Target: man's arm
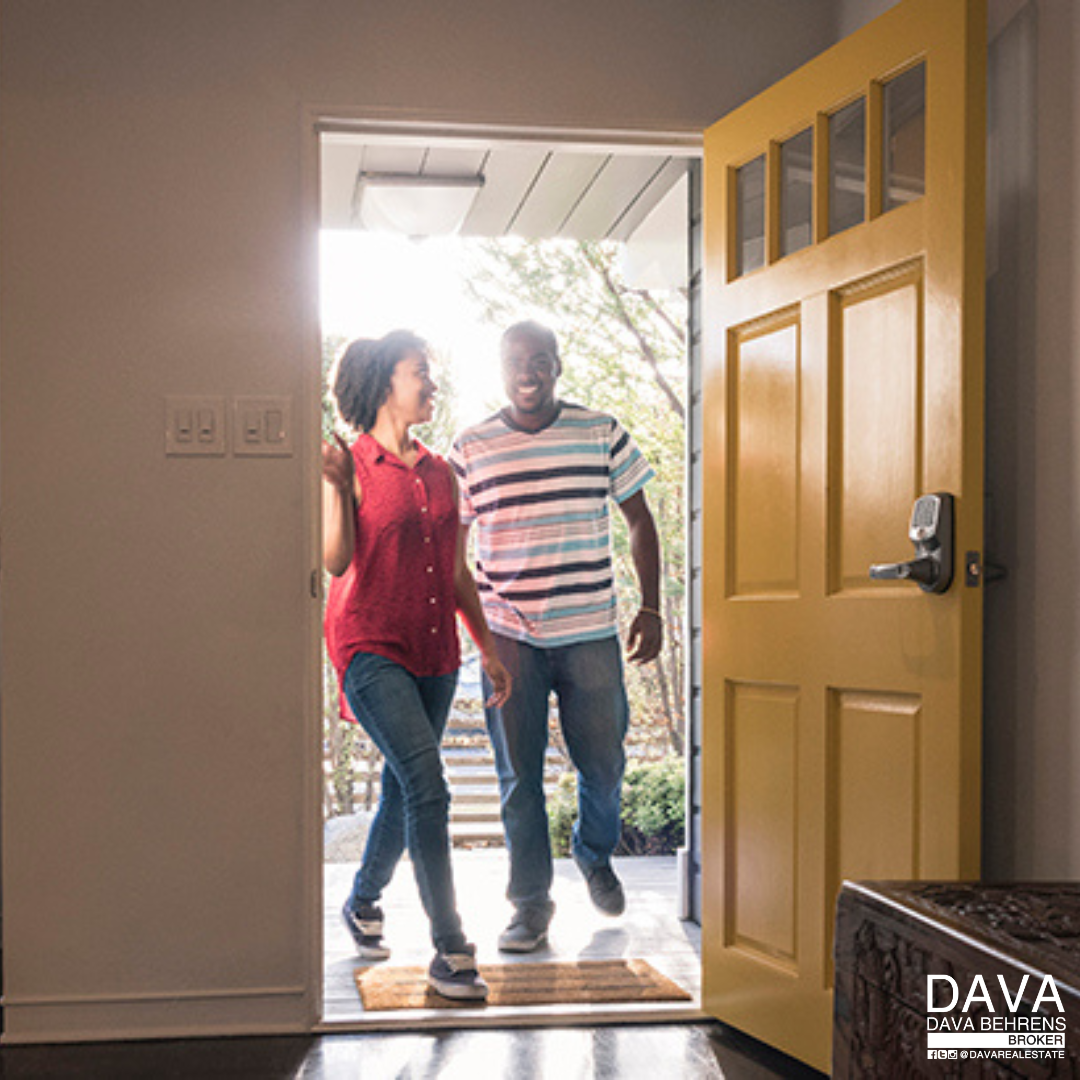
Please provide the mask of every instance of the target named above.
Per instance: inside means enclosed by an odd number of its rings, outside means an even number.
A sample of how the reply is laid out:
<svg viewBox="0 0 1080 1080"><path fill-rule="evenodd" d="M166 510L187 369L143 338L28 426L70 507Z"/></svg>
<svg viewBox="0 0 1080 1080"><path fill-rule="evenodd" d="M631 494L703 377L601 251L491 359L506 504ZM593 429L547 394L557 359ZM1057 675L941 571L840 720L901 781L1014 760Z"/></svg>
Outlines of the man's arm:
<svg viewBox="0 0 1080 1080"><path fill-rule="evenodd" d="M641 596L640 608L630 627L627 640L628 660L641 664L654 660L659 654L663 644L663 621L660 609L660 545L654 520L643 489L618 504L628 525L631 552Z"/></svg>

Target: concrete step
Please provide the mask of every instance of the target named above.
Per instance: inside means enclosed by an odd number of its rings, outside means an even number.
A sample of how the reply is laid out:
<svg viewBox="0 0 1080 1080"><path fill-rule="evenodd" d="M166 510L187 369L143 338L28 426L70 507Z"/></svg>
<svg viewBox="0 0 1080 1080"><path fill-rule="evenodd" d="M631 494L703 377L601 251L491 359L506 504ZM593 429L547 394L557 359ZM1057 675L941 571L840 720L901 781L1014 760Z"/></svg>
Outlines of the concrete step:
<svg viewBox="0 0 1080 1080"><path fill-rule="evenodd" d="M472 808L464 807L451 809L449 819L451 824L480 823L497 823L501 821L499 809L497 806L488 808Z"/></svg>
<svg viewBox="0 0 1080 1080"><path fill-rule="evenodd" d="M444 767L449 777L483 776L495 779L497 775L493 763L457 762L444 762ZM550 762L545 765L545 776L552 777L558 777L564 771L562 767Z"/></svg>
<svg viewBox="0 0 1080 1080"><path fill-rule="evenodd" d="M499 807L500 797L497 788L474 788L464 789L455 786L451 792L453 806L493 805Z"/></svg>
<svg viewBox="0 0 1080 1080"><path fill-rule="evenodd" d="M444 761L467 762L478 763L482 762L489 763L494 763L494 755L489 745L481 746L444 746L441 751ZM563 759L561 754L554 748L549 746L545 755L548 763L561 763Z"/></svg>
<svg viewBox="0 0 1080 1080"><path fill-rule="evenodd" d="M443 748L441 755L445 764L477 764L494 765L494 757L490 750L471 748Z"/></svg>
<svg viewBox="0 0 1080 1080"><path fill-rule="evenodd" d="M450 834L451 842L454 847L464 847L477 845L496 846L502 847L505 843L504 835L501 826L497 824L493 826L485 823L456 823L451 825Z"/></svg>

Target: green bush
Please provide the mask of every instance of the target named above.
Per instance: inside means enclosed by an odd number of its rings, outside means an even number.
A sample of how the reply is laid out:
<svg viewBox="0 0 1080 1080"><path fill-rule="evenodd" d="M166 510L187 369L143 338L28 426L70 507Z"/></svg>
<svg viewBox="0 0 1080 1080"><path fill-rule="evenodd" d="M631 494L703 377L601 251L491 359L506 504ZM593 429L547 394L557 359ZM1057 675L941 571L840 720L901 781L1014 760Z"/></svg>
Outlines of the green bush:
<svg viewBox="0 0 1080 1080"><path fill-rule="evenodd" d="M683 845L685 834L685 764L683 758L671 756L659 761L630 766L625 776L622 793L622 832L616 855L654 855L673 854ZM548 801L549 828L553 855L563 857L570 855L572 829L577 816L577 787L575 773L567 772L561 776Z"/></svg>
<svg viewBox="0 0 1080 1080"><path fill-rule="evenodd" d="M650 853L672 854L684 843L685 827L685 764L682 758L670 756L659 761L631 767L627 772L623 786L623 844L632 847L636 843L647 850L629 850L627 854Z"/></svg>
<svg viewBox="0 0 1080 1080"><path fill-rule="evenodd" d="M572 836L572 829L577 817L577 793L576 774L572 770L561 774L554 790L548 798L547 805L552 852L555 857L564 857L569 856Z"/></svg>

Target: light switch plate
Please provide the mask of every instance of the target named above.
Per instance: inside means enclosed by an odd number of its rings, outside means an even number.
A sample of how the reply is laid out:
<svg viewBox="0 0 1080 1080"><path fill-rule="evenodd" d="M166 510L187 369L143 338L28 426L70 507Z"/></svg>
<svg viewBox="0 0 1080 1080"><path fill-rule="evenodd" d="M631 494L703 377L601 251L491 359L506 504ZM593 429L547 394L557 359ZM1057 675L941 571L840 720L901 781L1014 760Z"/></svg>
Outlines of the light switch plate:
<svg viewBox="0 0 1080 1080"><path fill-rule="evenodd" d="M293 450L292 398L288 396L243 396L232 399L232 453L237 456L292 456Z"/></svg>
<svg viewBox="0 0 1080 1080"><path fill-rule="evenodd" d="M216 396L170 395L165 398L165 451L167 456L225 456L227 443L225 398Z"/></svg>

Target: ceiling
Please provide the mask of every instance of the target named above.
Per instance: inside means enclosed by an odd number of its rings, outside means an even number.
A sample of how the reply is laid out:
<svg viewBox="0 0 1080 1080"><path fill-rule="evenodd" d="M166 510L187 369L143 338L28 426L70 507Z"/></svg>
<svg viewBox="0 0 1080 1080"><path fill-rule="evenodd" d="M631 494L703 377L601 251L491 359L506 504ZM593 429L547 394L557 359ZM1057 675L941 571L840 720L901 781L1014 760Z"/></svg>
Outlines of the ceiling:
<svg viewBox="0 0 1080 1080"><path fill-rule="evenodd" d="M322 228L361 229L356 213L356 186L361 173L386 173L418 176L483 177L484 184L460 232L465 236L627 240L678 182L700 152L693 147L633 146L626 148L535 142L404 138L374 134L331 132L321 135Z"/></svg>

